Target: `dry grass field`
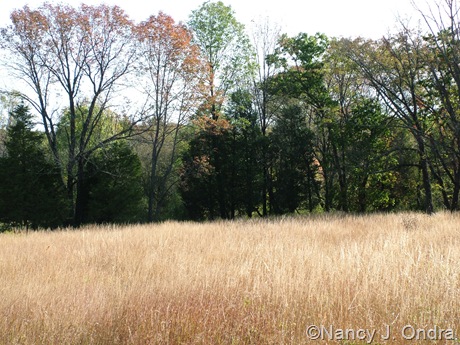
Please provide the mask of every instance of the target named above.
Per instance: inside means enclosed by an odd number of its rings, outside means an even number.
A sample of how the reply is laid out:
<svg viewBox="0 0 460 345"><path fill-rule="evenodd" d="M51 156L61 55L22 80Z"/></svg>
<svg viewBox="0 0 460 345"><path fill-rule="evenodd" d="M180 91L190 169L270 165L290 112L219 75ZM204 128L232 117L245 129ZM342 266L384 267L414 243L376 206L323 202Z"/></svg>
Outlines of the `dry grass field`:
<svg viewBox="0 0 460 345"><path fill-rule="evenodd" d="M460 214L439 213L433 216L406 214L359 216L320 216L210 223L184 223L168 222L156 225L90 227L78 230L0 234L0 344L363 344L367 343L380 344L457 344L456 336L460 329Z"/></svg>

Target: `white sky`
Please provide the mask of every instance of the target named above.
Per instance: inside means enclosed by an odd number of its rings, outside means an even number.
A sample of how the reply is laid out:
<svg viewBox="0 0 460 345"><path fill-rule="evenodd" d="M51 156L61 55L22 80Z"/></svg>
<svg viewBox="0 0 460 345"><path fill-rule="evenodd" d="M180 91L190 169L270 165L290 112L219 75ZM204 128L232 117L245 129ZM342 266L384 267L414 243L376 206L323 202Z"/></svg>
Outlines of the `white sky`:
<svg viewBox="0 0 460 345"><path fill-rule="evenodd" d="M250 27L251 21L267 17L272 22L282 26L282 31L292 36L302 32L309 34L320 32L330 36L378 38L393 30L398 16L404 18L416 17L409 0L290 0L223 0L224 4L230 5L235 12L237 20ZM152 15L156 15L160 10L170 15L177 21L186 21L192 10L198 8L205 0L85 0L79 1L63 0L50 2L67 3L77 6L82 2L90 5L103 2L110 5L118 5L128 13L130 17L136 21L141 21ZM9 22L9 15L13 9L22 7L27 4L32 8L39 6L45 1L33 0L0 0L0 26L4 28Z"/></svg>

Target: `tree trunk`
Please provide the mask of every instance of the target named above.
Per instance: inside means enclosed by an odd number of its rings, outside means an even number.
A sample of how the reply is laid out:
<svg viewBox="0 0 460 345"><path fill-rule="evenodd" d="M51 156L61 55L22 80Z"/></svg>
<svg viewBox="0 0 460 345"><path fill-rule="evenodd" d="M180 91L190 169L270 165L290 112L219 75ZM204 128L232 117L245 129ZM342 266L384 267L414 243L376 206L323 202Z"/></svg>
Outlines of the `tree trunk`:
<svg viewBox="0 0 460 345"><path fill-rule="evenodd" d="M85 193L84 189L85 185L84 174L84 160L81 156L77 162L77 191L75 203L74 220L74 227L78 227L82 225L85 219L85 215L84 215L86 203L87 202Z"/></svg>
<svg viewBox="0 0 460 345"><path fill-rule="evenodd" d="M420 167L422 175L422 181L425 194L424 208L426 213L430 215L434 212L432 197L432 191L430 178L429 171L429 167L428 162L426 156L425 143L424 145L423 139L420 135L416 135L416 137L420 159Z"/></svg>
<svg viewBox="0 0 460 345"><path fill-rule="evenodd" d="M157 176L156 175L156 171L157 163L158 159L155 144L152 150L152 157L150 173L150 177L148 185L148 222L153 222L155 219L154 212L155 200L156 180Z"/></svg>
<svg viewBox="0 0 460 345"><path fill-rule="evenodd" d="M369 176L370 175L366 175L361 182L360 187L360 188L358 191L358 201L359 209L361 213L365 213L367 208L366 187Z"/></svg>
<svg viewBox="0 0 460 345"><path fill-rule="evenodd" d="M430 170L433 177L437 182L440 187L441 194L443 199L443 203L445 208L451 210L451 203L443 180L439 174L437 173L432 164L430 164Z"/></svg>
<svg viewBox="0 0 460 345"><path fill-rule="evenodd" d="M460 185L460 170L457 166L457 170L455 173L454 189L453 192L451 206L451 211L457 211L459 207L459 202L458 204L459 199Z"/></svg>

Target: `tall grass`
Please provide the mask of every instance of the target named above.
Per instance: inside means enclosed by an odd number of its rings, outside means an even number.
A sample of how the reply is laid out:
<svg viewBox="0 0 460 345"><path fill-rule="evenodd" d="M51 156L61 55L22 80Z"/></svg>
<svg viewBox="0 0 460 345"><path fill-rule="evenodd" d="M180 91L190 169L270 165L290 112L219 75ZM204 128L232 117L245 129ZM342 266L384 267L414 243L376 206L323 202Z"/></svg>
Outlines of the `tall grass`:
<svg viewBox="0 0 460 345"><path fill-rule="evenodd" d="M338 337L311 340L306 333L307 326L316 325L336 329L360 329L377 330L373 344L382 343L388 324L392 332L391 344L407 343L400 331L405 326L430 330L434 328L460 330L460 215L447 213L428 216L412 214L294 218L203 223L184 223L168 222L156 225L89 227L76 231L39 232L0 235L0 344L313 344L334 343L357 344L366 342L350 339L342 343ZM434 343L457 343L441 335Z"/></svg>

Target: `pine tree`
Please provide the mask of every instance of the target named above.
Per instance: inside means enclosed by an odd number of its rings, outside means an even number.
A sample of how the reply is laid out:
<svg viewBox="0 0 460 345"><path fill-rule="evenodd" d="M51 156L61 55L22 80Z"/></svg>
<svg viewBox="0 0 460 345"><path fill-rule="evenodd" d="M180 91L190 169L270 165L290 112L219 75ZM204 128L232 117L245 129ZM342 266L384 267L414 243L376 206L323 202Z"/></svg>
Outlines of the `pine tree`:
<svg viewBox="0 0 460 345"><path fill-rule="evenodd" d="M107 147L98 151L89 159L85 168L85 174L87 177L84 181L83 201L84 205L84 212L83 223L107 223L111 222L120 223L132 223L139 222L145 218L145 211L147 207L142 188L142 168L139 158L131 148L126 141L118 141L111 144Z"/></svg>
<svg viewBox="0 0 460 345"><path fill-rule="evenodd" d="M68 211L64 202L64 187L58 172L53 164L48 159L42 146L44 135L33 130L32 116L26 106L20 105L11 112L12 124L7 128L5 157L0 158L0 206L0 222L28 229L42 227L56 227L63 224Z"/></svg>

